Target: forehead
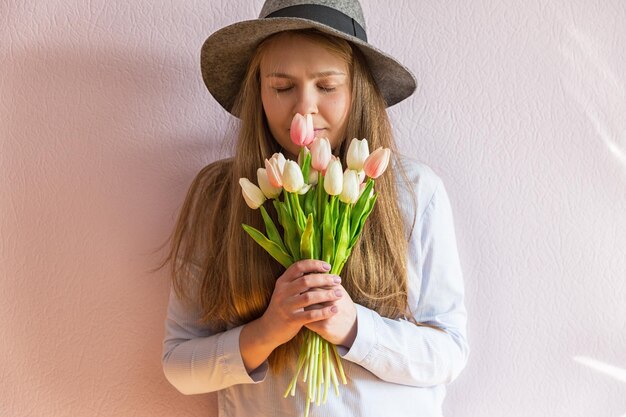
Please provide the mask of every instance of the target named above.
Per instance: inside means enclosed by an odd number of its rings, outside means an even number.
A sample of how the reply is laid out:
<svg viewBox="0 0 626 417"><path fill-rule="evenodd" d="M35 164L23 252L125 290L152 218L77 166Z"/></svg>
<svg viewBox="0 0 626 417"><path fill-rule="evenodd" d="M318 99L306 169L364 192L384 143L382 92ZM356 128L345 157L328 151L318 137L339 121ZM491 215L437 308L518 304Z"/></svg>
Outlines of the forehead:
<svg viewBox="0 0 626 417"><path fill-rule="evenodd" d="M283 33L269 40L262 53L260 65L262 73L275 72L277 71L289 73L314 73L320 71L336 70L347 74L348 64L345 58L325 45L322 41L318 41L294 34Z"/></svg>

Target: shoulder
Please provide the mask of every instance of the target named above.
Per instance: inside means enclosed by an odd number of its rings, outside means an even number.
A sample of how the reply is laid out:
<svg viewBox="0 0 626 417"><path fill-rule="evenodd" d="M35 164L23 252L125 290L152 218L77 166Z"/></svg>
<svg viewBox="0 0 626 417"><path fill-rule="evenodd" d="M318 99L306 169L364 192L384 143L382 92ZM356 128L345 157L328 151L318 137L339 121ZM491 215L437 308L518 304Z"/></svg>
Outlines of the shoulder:
<svg viewBox="0 0 626 417"><path fill-rule="evenodd" d="M397 154L393 161L396 174L396 182L401 206L417 205L419 215L418 218L421 219L438 189L443 187L442 181L439 175L430 167L426 164L406 155Z"/></svg>

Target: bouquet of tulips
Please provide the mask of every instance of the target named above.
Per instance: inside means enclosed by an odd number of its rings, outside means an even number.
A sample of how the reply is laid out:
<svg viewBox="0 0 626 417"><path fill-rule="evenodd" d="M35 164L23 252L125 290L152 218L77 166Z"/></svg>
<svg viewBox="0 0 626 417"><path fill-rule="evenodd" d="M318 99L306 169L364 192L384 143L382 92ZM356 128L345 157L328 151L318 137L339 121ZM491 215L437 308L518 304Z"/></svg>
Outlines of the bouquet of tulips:
<svg viewBox="0 0 626 417"><path fill-rule="evenodd" d="M286 159L280 152L265 160L265 167L257 170L258 186L245 177L239 180L243 196L248 206L254 209L260 209L265 228L265 233L247 225L242 225L245 231L277 261L286 268L300 259L316 259L325 261L332 266L330 273L339 275L361 233L365 221L373 209L377 196L373 189L375 180L386 170L390 157L390 149L380 148L370 154L366 138L362 140L353 139L349 147L347 157L347 170L343 170L341 161L332 154L328 138L315 138L311 115L296 114L291 125L290 136L292 141L301 147L298 162ZM307 385L305 415L308 416L310 403L325 403L330 385L333 384L335 393L339 396L338 377L343 384L347 382L336 347L308 329L304 329L304 342L301 346L295 374L285 392L285 397L295 395L296 383L301 372ZM282 235L263 206L267 199L272 200L282 231Z"/></svg>

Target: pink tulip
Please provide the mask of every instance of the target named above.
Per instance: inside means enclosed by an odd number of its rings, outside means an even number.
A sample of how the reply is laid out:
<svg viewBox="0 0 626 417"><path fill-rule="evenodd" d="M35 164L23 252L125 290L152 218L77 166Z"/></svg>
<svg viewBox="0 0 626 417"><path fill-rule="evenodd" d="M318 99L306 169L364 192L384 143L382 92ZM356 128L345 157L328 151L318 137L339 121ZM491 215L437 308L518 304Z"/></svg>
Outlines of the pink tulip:
<svg viewBox="0 0 626 417"><path fill-rule="evenodd" d="M306 135L305 139L304 146L309 146L313 141L315 137L315 133L314 128L312 116L311 114L307 114L306 117Z"/></svg>
<svg viewBox="0 0 626 417"><path fill-rule="evenodd" d="M389 149L385 148L379 147L366 159L363 168L363 170L368 177L375 179L379 177L386 169L388 165L390 158L391 153Z"/></svg>
<svg viewBox="0 0 626 417"><path fill-rule="evenodd" d="M265 166L267 173L268 179L272 186L277 187L283 187L282 177L283 171L286 161L285 156L281 153L276 153L268 160L267 158L265 161Z"/></svg>
<svg viewBox="0 0 626 417"><path fill-rule="evenodd" d="M311 164L312 168L318 171L325 171L331 159L331 148L328 139L324 138L315 138L311 145Z"/></svg>
<svg viewBox="0 0 626 417"><path fill-rule="evenodd" d="M292 121L290 129L290 137L292 142L297 145L301 147L310 145L314 138L314 129L312 117L309 113L305 117L297 112Z"/></svg>

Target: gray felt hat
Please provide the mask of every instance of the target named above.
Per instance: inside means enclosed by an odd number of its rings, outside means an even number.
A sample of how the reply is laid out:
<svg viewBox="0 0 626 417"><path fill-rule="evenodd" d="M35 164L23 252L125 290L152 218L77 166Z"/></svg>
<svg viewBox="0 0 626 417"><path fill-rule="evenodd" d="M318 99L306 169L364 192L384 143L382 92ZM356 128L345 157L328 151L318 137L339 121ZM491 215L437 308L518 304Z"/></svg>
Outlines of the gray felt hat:
<svg viewBox="0 0 626 417"><path fill-rule="evenodd" d="M201 49L201 67L204 82L212 95L227 111L236 116L233 112L233 106L243 80L250 59L257 45L264 39L273 34L284 31L311 28L349 41L361 50L364 56L375 80L386 101L387 106L392 106L410 96L416 90L416 79L409 70L392 57L374 47L367 42L365 22L359 0L267 0L264 4L258 19L239 22L220 29L207 38Z"/></svg>

